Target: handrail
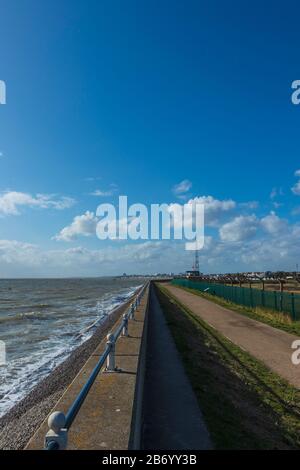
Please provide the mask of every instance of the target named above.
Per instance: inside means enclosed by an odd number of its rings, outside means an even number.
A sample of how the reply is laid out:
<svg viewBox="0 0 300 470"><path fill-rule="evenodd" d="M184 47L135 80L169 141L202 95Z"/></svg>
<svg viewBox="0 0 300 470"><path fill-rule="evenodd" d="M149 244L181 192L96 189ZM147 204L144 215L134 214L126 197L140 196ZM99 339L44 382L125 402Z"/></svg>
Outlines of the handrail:
<svg viewBox="0 0 300 470"><path fill-rule="evenodd" d="M111 345L107 345L104 353L99 360L85 384L71 406L68 411L65 418L65 428L68 429L70 428L76 416L79 411L81 406L87 395L97 376L99 372L103 366L108 355L111 349Z"/></svg>
<svg viewBox="0 0 300 470"><path fill-rule="evenodd" d="M67 439L68 431L78 413L94 382L105 363L107 360L106 371L113 372L117 370L115 366L115 345L120 335L124 336L128 336L128 323L129 319L134 319L134 314L140 303L146 289L149 283L145 283L132 302L129 307L123 315L122 321L116 331L107 335L107 342L105 350L82 388L70 407L66 415L59 411L54 412L49 416L48 421L49 430L45 437L45 450L62 450L67 448Z"/></svg>

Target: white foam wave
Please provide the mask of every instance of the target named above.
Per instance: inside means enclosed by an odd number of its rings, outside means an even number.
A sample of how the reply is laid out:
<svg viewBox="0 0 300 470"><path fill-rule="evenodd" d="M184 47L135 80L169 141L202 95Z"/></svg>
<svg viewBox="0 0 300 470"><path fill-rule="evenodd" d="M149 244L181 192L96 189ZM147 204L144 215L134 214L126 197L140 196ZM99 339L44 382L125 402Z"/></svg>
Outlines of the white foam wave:
<svg viewBox="0 0 300 470"><path fill-rule="evenodd" d="M124 288L113 293L104 294L94 305L90 306L78 304L77 309L71 317L69 313L67 325L60 320L57 321L56 327L52 325L51 335L47 332L44 320L39 327L39 337L43 339L29 354L19 355L0 368L0 416L2 416L12 407L26 395L57 366L67 358L73 350L92 336L94 329L102 323L104 319L108 315L116 308L128 300L141 285L128 288ZM82 318L78 313L82 312Z"/></svg>

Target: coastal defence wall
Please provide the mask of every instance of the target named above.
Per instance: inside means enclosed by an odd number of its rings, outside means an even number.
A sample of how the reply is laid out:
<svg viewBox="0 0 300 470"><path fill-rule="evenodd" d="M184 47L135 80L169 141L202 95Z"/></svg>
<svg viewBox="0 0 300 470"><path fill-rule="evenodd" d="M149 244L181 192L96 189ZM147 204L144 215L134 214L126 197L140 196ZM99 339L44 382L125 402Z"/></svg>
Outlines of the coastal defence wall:
<svg viewBox="0 0 300 470"><path fill-rule="evenodd" d="M146 343L147 321L149 294L149 285L135 313L135 318L128 321L128 336L121 336L116 343L116 365L120 372L105 372L104 367L99 373L68 432L68 443L67 450L125 450L129 448L137 449L140 445L140 441L144 367L146 352ZM51 412L58 411L66 413L84 385L102 354L106 346L106 337L100 343L55 406ZM26 446L24 450L39 450L44 448L44 439L48 429L48 416ZM113 332L118 328L122 320L122 316L116 323L112 329Z"/></svg>

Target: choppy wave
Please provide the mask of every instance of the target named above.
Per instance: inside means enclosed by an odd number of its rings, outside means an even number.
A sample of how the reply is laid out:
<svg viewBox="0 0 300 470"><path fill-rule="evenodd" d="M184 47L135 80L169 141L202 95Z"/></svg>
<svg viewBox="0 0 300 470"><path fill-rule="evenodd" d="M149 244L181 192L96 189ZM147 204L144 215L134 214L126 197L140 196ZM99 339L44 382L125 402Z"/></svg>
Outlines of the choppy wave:
<svg viewBox="0 0 300 470"><path fill-rule="evenodd" d="M127 300L141 284L136 282L136 285L126 285L100 286L101 294L97 294L97 286L86 294L84 293L85 281L82 281L82 293L71 291L71 295L66 298L55 291L57 299L54 303L50 298L49 303L29 302L24 302L23 311L19 312L21 302L16 302L15 313L7 312L6 306L0 302L0 336L7 344L7 364L0 367L0 417L4 414L17 402L21 399L59 364L67 358L74 349L91 337L94 331L113 310ZM27 308L32 310L26 312Z"/></svg>

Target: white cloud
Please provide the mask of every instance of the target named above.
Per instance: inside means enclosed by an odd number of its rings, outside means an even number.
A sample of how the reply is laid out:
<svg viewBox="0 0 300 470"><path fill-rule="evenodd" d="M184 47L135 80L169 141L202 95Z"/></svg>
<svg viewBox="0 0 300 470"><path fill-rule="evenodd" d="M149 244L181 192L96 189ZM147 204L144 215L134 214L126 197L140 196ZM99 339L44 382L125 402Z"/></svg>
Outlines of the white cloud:
<svg viewBox="0 0 300 470"><path fill-rule="evenodd" d="M300 255L299 237L300 233L300 228L295 226L283 236L280 232L275 235L271 243L269 237L260 238L253 240L241 247L240 256L240 260L248 270L295 270L295 260L299 259Z"/></svg>
<svg viewBox="0 0 300 470"><path fill-rule="evenodd" d="M287 221L280 218L276 215L274 211L271 211L270 214L262 218L260 222L263 229L267 232L271 234L276 234L286 229L287 227Z"/></svg>
<svg viewBox="0 0 300 470"><path fill-rule="evenodd" d="M258 230L260 227L267 233L271 235L275 235L287 229L287 221L278 217L273 210L268 215L260 219L259 219L253 214L249 216L245 216L241 215L226 223L220 228L219 232L221 240L225 242L239 242L248 240L256 235Z"/></svg>
<svg viewBox="0 0 300 470"><path fill-rule="evenodd" d="M115 189L105 190L107 191L100 190L98 189L90 193L90 195L99 197L103 197L112 196L116 191Z"/></svg>
<svg viewBox="0 0 300 470"><path fill-rule="evenodd" d="M114 195L117 191L118 193L118 187L115 183L111 183L109 186L109 189L104 190L100 189L97 189L90 193L89 194L89 195L99 197L106 197Z"/></svg>
<svg viewBox="0 0 300 470"><path fill-rule="evenodd" d="M237 205L242 208L247 209L253 210L258 208L259 206L259 202L257 201L250 201L246 202L240 203Z"/></svg>
<svg viewBox="0 0 300 470"><path fill-rule="evenodd" d="M96 233L96 227L98 220L94 213L87 210L85 214L76 216L73 220L71 224L62 229L59 234L53 237L54 240L61 241L65 241L69 242L75 239L79 236L90 236Z"/></svg>
<svg viewBox="0 0 300 470"><path fill-rule="evenodd" d="M36 196L26 193L14 191L7 191L0 194L0 215L16 215L20 214L19 209L21 206L26 207L35 207L43 209L52 208L58 210L66 209L74 205L75 200L69 197L55 198L55 195L37 194Z"/></svg>
<svg viewBox="0 0 300 470"><path fill-rule="evenodd" d="M164 265L168 257L173 258L175 265L177 262L176 258L170 254L170 250L175 249L171 245L158 241L156 242L148 241L136 244L129 243L121 246L113 247L109 246L105 248L93 250L79 246L63 250L55 250L43 251L39 246L14 240L0 240L0 277L25 276L35 275L41 273L46 276L51 275L55 276L82 275L117 274L129 270L132 272L155 272L160 268L159 264L162 257L164 257ZM181 254L185 256L184 248Z"/></svg>
<svg viewBox="0 0 300 470"><path fill-rule="evenodd" d="M300 179L291 189L292 192L296 195L300 195Z"/></svg>
<svg viewBox="0 0 300 470"><path fill-rule="evenodd" d="M57 257L58 252L61 260L62 257L65 264L74 261L89 265L90 264L99 266L100 263L112 263L125 261L128 262L142 262L146 260L155 260L161 256L163 242L146 241L138 244L126 244L119 247L107 247L104 249L92 250L82 247L71 248L66 250L55 251L51 252L55 259L59 258Z"/></svg>
<svg viewBox="0 0 300 470"><path fill-rule="evenodd" d="M246 240L252 237L256 234L258 222L255 214L250 216L240 216L236 217L232 220L221 227L219 231L220 237L222 241L227 242L238 242Z"/></svg>
<svg viewBox="0 0 300 470"><path fill-rule="evenodd" d="M231 212L232 210L236 208L236 202L230 199L226 200L218 200L211 196L203 196L197 197L188 201L189 204L196 203L204 204L205 210L205 225L210 226L217 226L221 225L224 215Z"/></svg>
<svg viewBox="0 0 300 470"><path fill-rule="evenodd" d="M0 240L0 257L1 263L5 263L10 264L19 263L28 266L41 265L41 257L37 255L38 251L38 247L33 244L20 242L13 240Z"/></svg>
<svg viewBox="0 0 300 470"><path fill-rule="evenodd" d="M186 179L173 186L172 190L175 195L179 198L185 197L186 193L192 188L192 182L187 179Z"/></svg>

